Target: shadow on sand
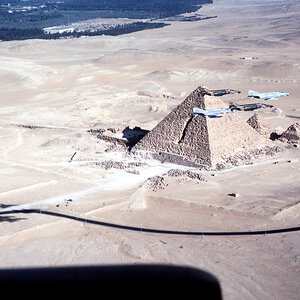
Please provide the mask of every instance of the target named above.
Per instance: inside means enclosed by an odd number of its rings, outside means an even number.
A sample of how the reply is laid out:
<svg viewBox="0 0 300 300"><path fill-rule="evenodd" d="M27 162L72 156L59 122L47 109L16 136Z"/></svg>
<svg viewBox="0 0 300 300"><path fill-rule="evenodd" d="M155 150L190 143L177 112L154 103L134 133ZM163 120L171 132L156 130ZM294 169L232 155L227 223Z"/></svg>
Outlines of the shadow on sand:
<svg viewBox="0 0 300 300"><path fill-rule="evenodd" d="M0 214L0 223L3 222L11 222L9 223L15 222L20 220L24 220L24 218L17 218L10 216L1 216ZM10 205L0 204L0 209L8 208L9 207L10 207L15 205Z"/></svg>
<svg viewBox="0 0 300 300"><path fill-rule="evenodd" d="M247 231L215 231L211 232L203 231L191 231L169 230L159 229L140 227L124 225L106 222L84 218L50 211L45 211L37 209L22 209L20 210L15 210L0 212L0 218L2 214L3 215L7 215L20 213L23 214L39 214L48 215L61 218L69 219L77 221L100 226L132 231L143 233L164 234L174 235L197 236L239 236L260 235L275 234L291 232L300 231L300 226L285 228L263 230Z"/></svg>

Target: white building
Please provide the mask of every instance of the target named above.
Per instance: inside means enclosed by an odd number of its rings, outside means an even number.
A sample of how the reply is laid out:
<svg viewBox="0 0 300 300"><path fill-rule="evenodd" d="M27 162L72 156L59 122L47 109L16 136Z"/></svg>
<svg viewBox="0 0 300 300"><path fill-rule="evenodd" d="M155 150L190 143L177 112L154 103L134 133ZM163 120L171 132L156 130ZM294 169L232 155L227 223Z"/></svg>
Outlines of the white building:
<svg viewBox="0 0 300 300"><path fill-rule="evenodd" d="M49 34L53 34L58 33L62 34L63 33L70 33L74 32L74 28L72 27L48 27L50 28L45 28L43 29L44 33Z"/></svg>

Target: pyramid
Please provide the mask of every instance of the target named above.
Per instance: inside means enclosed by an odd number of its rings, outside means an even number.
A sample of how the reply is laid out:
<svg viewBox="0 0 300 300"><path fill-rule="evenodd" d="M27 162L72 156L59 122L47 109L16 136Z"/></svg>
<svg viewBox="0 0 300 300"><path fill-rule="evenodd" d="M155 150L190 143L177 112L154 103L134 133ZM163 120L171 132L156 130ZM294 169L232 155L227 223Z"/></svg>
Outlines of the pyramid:
<svg viewBox="0 0 300 300"><path fill-rule="evenodd" d="M262 135L266 136L264 137L270 138L273 132L274 134L275 130L275 129L271 127L268 123L264 121L262 117L257 113L256 113L250 117L247 121L247 123L259 133Z"/></svg>
<svg viewBox="0 0 300 300"><path fill-rule="evenodd" d="M296 123L289 126L286 131L285 131L281 134L279 139L282 141L287 142L293 144L299 144L300 140L300 124L298 123Z"/></svg>
<svg viewBox="0 0 300 300"><path fill-rule="evenodd" d="M251 152L267 146L268 142L266 138L261 135L235 113L224 114L221 118L211 118L201 115L193 116L193 107L197 107L204 110L220 108L226 108L227 105L218 97L205 95L203 86L201 86L195 90L179 105L175 108L131 149L136 152L146 151L152 153L154 157L166 157L168 161L195 166L203 166L214 167L218 164L229 160L238 155L240 157L244 155L248 157Z"/></svg>

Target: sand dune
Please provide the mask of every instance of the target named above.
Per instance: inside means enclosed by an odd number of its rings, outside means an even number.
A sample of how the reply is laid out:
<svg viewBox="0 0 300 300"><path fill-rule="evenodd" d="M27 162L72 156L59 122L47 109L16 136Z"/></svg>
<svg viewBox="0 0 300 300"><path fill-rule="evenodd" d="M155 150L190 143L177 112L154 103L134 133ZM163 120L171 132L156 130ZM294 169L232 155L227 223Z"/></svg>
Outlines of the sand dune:
<svg viewBox="0 0 300 300"><path fill-rule="evenodd" d="M299 57L300 4L296 1L260 1L216 0L213 4L205 5L198 13L216 18L195 22L170 22L171 26L119 36L84 37L77 39L12 41L0 43L0 168L0 268L10 267L131 263L161 263L193 266L211 272L220 280L224 299L298 299L300 275L299 271L300 243L299 231L275 235L228 237L176 236L134 232L76 221L76 217L145 228L193 231L243 231L299 226L299 147L278 140L271 142L284 148L283 152L248 165L238 165L232 169L220 171L206 171L165 163L145 157L131 155L125 151L122 143L111 143L99 138L88 130L107 130L114 138L124 139L122 130L128 126L151 130L199 85L204 85L212 89L230 88L240 90L242 94L222 96L222 100L227 106L231 100L243 104L264 101L247 97L249 89L264 92L277 90L291 93L290 97L282 97L277 101L268 101L275 107L256 111L259 116L280 134L292 124L299 121ZM202 175L204 180L183 173L177 177L168 171L178 169ZM39 209L40 213L15 213L11 210L24 208ZM235 113L246 122L255 112L241 112ZM240 59L244 57L258 57L253 60ZM233 197L230 193L239 193L239 197ZM54 213L47 216L42 211Z"/></svg>

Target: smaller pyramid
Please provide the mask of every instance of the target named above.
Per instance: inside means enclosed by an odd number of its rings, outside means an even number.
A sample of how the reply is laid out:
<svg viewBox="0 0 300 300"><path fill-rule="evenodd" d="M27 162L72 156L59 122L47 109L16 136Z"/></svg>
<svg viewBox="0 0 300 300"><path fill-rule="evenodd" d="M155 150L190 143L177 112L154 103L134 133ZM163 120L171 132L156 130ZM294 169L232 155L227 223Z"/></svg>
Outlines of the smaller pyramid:
<svg viewBox="0 0 300 300"><path fill-rule="evenodd" d="M133 147L132 151L136 152L146 151L152 153L155 158L163 157L168 161L183 164L198 166L214 167L227 161L227 163L235 157L247 157L248 160L251 152L255 152L269 145L269 141L250 126L247 122L243 120L235 113L224 114L221 118L210 118L203 115L193 116L193 110L194 106L204 110L226 108L226 104L218 97L205 95L205 89L201 86L196 89L179 105L175 108Z"/></svg>
<svg viewBox="0 0 300 300"><path fill-rule="evenodd" d="M294 123L288 127L286 131L285 131L280 135L279 140L292 144L299 144L300 142L300 124L298 123Z"/></svg>
<svg viewBox="0 0 300 300"><path fill-rule="evenodd" d="M254 115L247 120L247 123L259 133L267 138L270 138L273 132L274 134L275 130L275 129L271 127L268 123L263 120L261 116L260 117L258 113L255 113Z"/></svg>

